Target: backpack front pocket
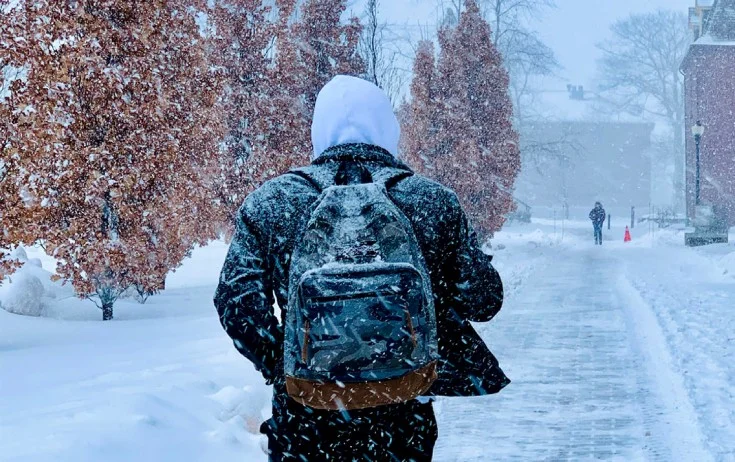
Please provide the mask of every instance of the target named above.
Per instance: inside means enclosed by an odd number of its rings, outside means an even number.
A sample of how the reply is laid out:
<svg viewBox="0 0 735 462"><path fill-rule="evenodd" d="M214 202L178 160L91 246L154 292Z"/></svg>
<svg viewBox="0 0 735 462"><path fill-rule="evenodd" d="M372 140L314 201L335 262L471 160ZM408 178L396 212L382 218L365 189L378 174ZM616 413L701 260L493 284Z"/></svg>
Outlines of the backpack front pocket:
<svg viewBox="0 0 735 462"><path fill-rule="evenodd" d="M422 313L424 305L420 274L410 268L383 267L378 271L356 272L354 267L350 269L349 278L334 271L316 272L309 274L301 283L302 309L301 330L302 366L314 372L327 374L331 377L353 377L357 375L375 380L398 376L416 367L412 360L421 342L416 330L422 323Z"/></svg>

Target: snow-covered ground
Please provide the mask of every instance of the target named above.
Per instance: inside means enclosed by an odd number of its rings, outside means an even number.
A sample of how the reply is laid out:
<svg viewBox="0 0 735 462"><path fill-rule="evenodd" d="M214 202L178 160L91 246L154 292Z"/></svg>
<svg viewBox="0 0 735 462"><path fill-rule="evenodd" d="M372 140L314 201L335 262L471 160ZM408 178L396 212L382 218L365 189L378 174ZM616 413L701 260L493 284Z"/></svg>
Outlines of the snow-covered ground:
<svg viewBox="0 0 735 462"><path fill-rule="evenodd" d="M440 431L436 461L553 460L598 460L735 461L734 336L735 308L735 246L722 245L693 250L682 247L683 236L666 230L650 236L648 228L633 230L633 243L622 244L623 229L605 230L607 242L602 248L593 246L589 222L539 220L531 225L510 225L492 242L492 252L506 284L507 302L498 318L479 328L514 382L498 396L468 399L442 399L437 403ZM219 326L211 300L226 247L220 242L198 250L167 282L168 291L141 305L129 299L116 304L115 321L103 323L95 305L69 297L63 288L45 298L45 317L26 317L0 311L0 461L266 461L257 427L268 414L269 392L250 365L237 354ZM40 258L44 269L51 270L53 262L36 250L28 250L28 258ZM0 292L0 303L9 291L7 284Z"/></svg>
<svg viewBox="0 0 735 462"><path fill-rule="evenodd" d="M593 246L588 222L566 222L563 241L559 223L554 237L545 219L515 235L512 228L499 235L497 248L511 236L513 241L497 252L496 264L514 287L500 316L480 329L514 383L498 396L465 400L445 400L440 403L440 439L437 454L441 461L532 460L594 460L735 461L734 339L731 326L735 325L735 280L732 265L735 246L722 245L693 250L682 247L683 234L666 231L633 230L633 243L623 244L623 228L604 231L608 242L601 248Z"/></svg>
<svg viewBox="0 0 735 462"><path fill-rule="evenodd" d="M267 415L270 395L250 364L235 351L219 325L212 303L214 289L226 250L224 243L214 243L208 247L196 250L190 260L167 280L168 291L142 305L132 300L117 302L114 322L101 323L101 311L90 302L66 298L53 305L54 319L19 316L0 311L0 461L19 461L119 462L126 461L255 461L264 459L258 427Z"/></svg>

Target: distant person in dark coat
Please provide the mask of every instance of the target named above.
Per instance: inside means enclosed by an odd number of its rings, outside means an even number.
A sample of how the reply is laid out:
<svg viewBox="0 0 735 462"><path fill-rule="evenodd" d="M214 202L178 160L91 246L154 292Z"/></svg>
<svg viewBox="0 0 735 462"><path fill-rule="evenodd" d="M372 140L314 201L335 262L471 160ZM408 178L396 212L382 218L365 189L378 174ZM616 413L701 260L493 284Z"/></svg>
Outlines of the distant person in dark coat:
<svg viewBox="0 0 735 462"><path fill-rule="evenodd" d="M469 321L484 322L491 320L502 307L503 286L499 275L491 263L492 257L485 254L454 192L413 172L396 157L400 130L389 100L378 87L358 78L339 76L326 86L317 99L312 130L314 152L312 165L299 174L289 173L271 180L248 196L237 217L237 229L223 269L215 300L222 324L238 351L252 362L274 388L273 415L260 429L267 435L271 462L364 461L427 462L431 460L438 433L431 396L478 396L496 393L509 383L495 358ZM334 184L336 174L344 165L361 166L375 179L387 171L401 172L401 179L387 189L388 195L413 226L430 274L435 301L440 360L437 380L424 396L407 402L353 411L331 411L308 408L288 396L284 373L284 328L272 309L277 300L286 317L290 262L299 234L301 223L320 196L320 191Z"/></svg>
<svg viewBox="0 0 735 462"><path fill-rule="evenodd" d="M595 240L595 245L602 245L602 229L607 215L605 210L600 202L596 202L594 207L590 213L589 217L593 224Z"/></svg>

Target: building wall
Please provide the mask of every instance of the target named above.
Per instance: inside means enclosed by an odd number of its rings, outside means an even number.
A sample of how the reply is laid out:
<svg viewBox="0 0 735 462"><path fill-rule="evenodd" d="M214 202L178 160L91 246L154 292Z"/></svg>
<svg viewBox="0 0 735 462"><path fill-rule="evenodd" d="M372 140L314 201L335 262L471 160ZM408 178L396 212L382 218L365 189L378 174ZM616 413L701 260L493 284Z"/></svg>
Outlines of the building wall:
<svg viewBox="0 0 735 462"><path fill-rule="evenodd" d="M728 219L731 226L735 226L735 77L735 46L694 45L683 67L685 75L687 148L686 155L687 211L689 218L694 217L695 194L696 144L689 128L699 120L705 127L705 132L701 144L701 190L700 197L703 204L719 206Z"/></svg>
<svg viewBox="0 0 735 462"><path fill-rule="evenodd" d="M580 206L588 207L599 199L607 206L628 209L633 205L641 209L649 206L651 194L651 161L650 156L652 124L637 123L589 122L544 122L534 125L526 133L534 143L556 143L562 139L558 152L544 152L537 158L531 158L525 152L523 167L516 185L516 197L534 206L562 207L565 202L571 207Z"/></svg>

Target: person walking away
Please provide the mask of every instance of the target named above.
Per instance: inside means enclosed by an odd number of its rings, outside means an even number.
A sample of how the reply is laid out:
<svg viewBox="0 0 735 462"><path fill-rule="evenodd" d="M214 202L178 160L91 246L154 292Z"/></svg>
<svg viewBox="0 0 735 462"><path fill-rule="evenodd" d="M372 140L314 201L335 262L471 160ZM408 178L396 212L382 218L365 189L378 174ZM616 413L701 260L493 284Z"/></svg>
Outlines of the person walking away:
<svg viewBox="0 0 735 462"><path fill-rule="evenodd" d="M590 213L589 217L593 224L595 240L595 245L602 245L602 231L605 220L607 215L605 210L600 202L596 202L594 207Z"/></svg>
<svg viewBox="0 0 735 462"><path fill-rule="evenodd" d="M456 195L446 187L413 173L397 156L400 128L389 99L378 87L362 79L338 75L318 94L312 127L313 164L275 178L249 195L237 214L235 234L213 299L222 324L237 350L251 362L273 388L273 416L260 427L268 438L269 461L431 461L438 430L431 401L434 396L476 396L496 393L510 383L495 358L469 322L488 322L501 310L504 286L488 255L484 254ZM272 309L276 300L281 310L281 323Z"/></svg>

